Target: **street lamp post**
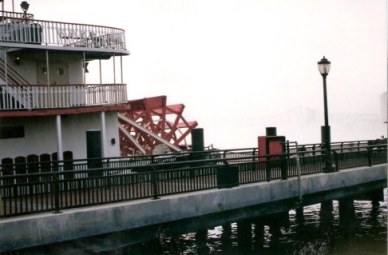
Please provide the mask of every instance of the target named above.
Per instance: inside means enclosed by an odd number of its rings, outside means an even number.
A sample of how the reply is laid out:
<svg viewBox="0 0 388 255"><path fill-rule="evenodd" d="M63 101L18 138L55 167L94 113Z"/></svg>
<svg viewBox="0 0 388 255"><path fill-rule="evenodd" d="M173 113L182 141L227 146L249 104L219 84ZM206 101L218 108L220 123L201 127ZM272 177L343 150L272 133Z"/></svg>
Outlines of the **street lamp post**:
<svg viewBox="0 0 388 255"><path fill-rule="evenodd" d="M332 172L333 170L331 155L331 147L330 128L328 118L328 110L327 97L326 78L330 70L330 61L328 61L324 56L318 63L318 68L320 73L321 73L323 79L323 83L324 105L324 126L321 127L322 144L323 142L325 146L325 163L324 172Z"/></svg>

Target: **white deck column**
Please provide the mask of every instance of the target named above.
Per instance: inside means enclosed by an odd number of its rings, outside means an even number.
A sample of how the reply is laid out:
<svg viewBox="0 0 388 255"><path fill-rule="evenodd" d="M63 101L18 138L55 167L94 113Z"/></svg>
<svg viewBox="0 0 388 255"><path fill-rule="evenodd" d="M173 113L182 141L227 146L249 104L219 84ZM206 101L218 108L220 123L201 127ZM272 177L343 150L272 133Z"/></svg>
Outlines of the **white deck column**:
<svg viewBox="0 0 388 255"><path fill-rule="evenodd" d="M3 54L4 62L4 70L5 79L6 91L8 91L8 75L7 58L7 51L8 50L4 49L4 56ZM2 93L3 97L2 99L3 99L4 108L6 109L10 106L8 102L8 97L6 97L6 94L4 90Z"/></svg>
<svg viewBox="0 0 388 255"><path fill-rule="evenodd" d="M57 140L57 157L58 161L62 161L63 159L63 147L62 130L61 117L62 116L58 115L56 117L56 122Z"/></svg>
<svg viewBox="0 0 388 255"><path fill-rule="evenodd" d="M82 65L83 67L83 85L87 84L86 83L86 73L85 69L86 71L86 65L85 67L86 61L86 56L84 51L83 53Z"/></svg>
<svg viewBox="0 0 388 255"><path fill-rule="evenodd" d="M112 57L113 65L113 83L116 84L116 56L114 56Z"/></svg>
<svg viewBox="0 0 388 255"><path fill-rule="evenodd" d="M121 55L120 58L120 71L121 79L120 83L123 84L124 83L123 78L123 60Z"/></svg>
<svg viewBox="0 0 388 255"><path fill-rule="evenodd" d="M102 83L102 62L100 58L99 60L99 79L101 85Z"/></svg>
<svg viewBox="0 0 388 255"><path fill-rule="evenodd" d="M46 52L46 64L47 80L47 85L50 86L50 73L49 58L49 53L47 49Z"/></svg>
<svg viewBox="0 0 388 255"><path fill-rule="evenodd" d="M102 157L106 158L106 139L107 138L106 131L106 123L105 112L101 112L101 139Z"/></svg>

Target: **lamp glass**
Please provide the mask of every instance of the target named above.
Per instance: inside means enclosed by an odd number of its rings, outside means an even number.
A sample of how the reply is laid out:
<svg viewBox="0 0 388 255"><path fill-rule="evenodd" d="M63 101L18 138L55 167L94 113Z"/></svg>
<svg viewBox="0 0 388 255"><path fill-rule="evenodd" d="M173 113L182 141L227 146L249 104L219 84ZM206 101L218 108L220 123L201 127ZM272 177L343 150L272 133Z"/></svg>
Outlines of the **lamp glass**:
<svg viewBox="0 0 388 255"><path fill-rule="evenodd" d="M324 56L318 63L318 67L319 71L321 74L322 75L327 75L329 73L330 69L330 63L331 65L330 61L328 61Z"/></svg>

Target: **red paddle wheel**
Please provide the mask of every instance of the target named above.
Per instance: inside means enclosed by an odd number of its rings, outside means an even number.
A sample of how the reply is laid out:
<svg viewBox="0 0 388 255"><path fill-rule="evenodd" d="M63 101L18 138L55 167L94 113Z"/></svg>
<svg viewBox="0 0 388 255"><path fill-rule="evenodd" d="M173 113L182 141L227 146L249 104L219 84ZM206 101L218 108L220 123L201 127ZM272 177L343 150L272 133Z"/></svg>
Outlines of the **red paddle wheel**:
<svg viewBox="0 0 388 255"><path fill-rule="evenodd" d="M156 154L165 153L169 151L178 151L188 147L186 140L187 136L191 133L192 129L198 125L196 121L186 121L182 114L185 107L183 104L166 105L167 96L159 96L129 101L129 111L119 113L120 131L120 147L122 156L148 154Z"/></svg>

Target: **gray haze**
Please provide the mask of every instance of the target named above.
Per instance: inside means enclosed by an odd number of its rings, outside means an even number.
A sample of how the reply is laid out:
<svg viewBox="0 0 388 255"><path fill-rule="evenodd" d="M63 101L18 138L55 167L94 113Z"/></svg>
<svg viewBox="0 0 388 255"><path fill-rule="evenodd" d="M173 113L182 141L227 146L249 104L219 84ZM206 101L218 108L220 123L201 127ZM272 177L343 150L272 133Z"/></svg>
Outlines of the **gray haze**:
<svg viewBox="0 0 388 255"><path fill-rule="evenodd" d="M30 10L38 18L107 25L126 29L127 48L132 54L124 60L124 81L128 84L129 100L167 94L169 104L182 103L186 104L185 117L189 120L196 120L205 131L205 144L223 148L257 146L257 135L264 135L266 126L277 126L279 134L284 135L291 140L307 143L320 141L320 127L323 123L323 103L322 80L317 68L317 63L324 55L333 63L328 79L329 118L333 140L374 139L386 134L386 128L383 123L380 96L386 89L386 3L382 0L314 0L143 0L79 1L71 0L63 2L40 0L30 0ZM112 82L112 77L104 77L104 82ZM87 82L92 82L95 77L90 76Z"/></svg>

